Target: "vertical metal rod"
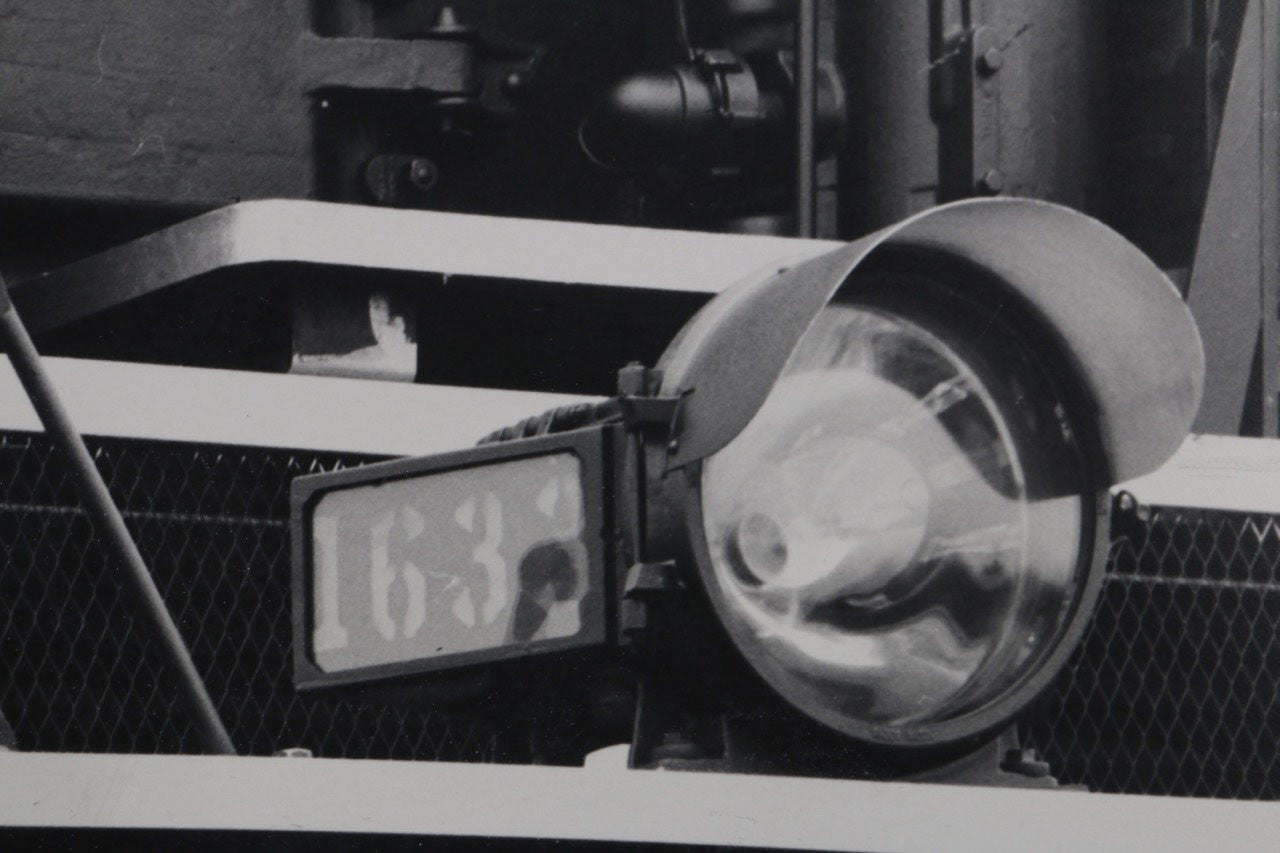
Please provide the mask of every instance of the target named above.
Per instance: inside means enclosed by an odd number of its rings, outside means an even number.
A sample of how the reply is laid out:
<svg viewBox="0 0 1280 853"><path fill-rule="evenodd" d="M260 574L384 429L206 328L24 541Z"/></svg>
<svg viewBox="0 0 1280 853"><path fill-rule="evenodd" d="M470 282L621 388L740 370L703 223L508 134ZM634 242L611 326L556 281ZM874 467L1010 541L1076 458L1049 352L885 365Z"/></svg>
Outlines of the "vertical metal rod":
<svg viewBox="0 0 1280 853"><path fill-rule="evenodd" d="M816 237L816 165L815 160L816 136L817 74L817 0L797 0L795 35L796 146L795 207L797 237Z"/></svg>
<svg viewBox="0 0 1280 853"><path fill-rule="evenodd" d="M145 618L150 621L167 659L176 672L181 690L207 752L235 755L235 748L181 636L128 529L82 439L61 402L26 329L9 299L4 281L0 278L0 348L8 354L14 369L52 441L70 467L86 511L96 532L103 539L123 570L126 586L136 595Z"/></svg>
<svg viewBox="0 0 1280 853"><path fill-rule="evenodd" d="M1260 10L1261 26L1260 161L1260 217L1259 230L1262 235L1260 254L1261 302L1261 323L1259 333L1261 436L1271 439L1280 436L1280 248L1277 244L1277 226L1280 222L1280 187L1277 183L1280 160L1280 87L1275 76L1280 72L1280 11L1275 2L1261 4Z"/></svg>

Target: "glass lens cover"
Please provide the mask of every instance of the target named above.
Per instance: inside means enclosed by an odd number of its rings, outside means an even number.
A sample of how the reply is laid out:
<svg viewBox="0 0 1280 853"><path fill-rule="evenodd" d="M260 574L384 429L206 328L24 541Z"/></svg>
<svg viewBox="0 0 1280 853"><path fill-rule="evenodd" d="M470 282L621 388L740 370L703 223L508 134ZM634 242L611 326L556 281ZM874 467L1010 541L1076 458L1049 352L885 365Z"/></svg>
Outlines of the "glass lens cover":
<svg viewBox="0 0 1280 853"><path fill-rule="evenodd" d="M1066 623L1080 582L1083 505L1081 495L1037 496L1025 441L1016 441L1017 418L1007 419L988 385L950 346L924 327L876 308L834 303L823 310L802 339L761 409L742 433L703 463L701 479L702 517L711 564L703 575L733 639L773 686L803 710L843 731L883 726L903 731L964 715L994 700L1038 663Z"/></svg>

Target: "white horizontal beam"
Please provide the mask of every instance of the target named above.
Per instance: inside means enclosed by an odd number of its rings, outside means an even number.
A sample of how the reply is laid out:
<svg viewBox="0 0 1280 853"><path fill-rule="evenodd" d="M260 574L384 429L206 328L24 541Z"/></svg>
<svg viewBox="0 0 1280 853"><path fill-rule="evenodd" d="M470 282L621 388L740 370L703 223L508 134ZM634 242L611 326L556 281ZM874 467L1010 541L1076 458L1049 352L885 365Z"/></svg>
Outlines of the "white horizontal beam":
<svg viewBox="0 0 1280 853"><path fill-rule="evenodd" d="M515 279L524 281L715 293L737 280L773 266L787 266L832 250L842 243L771 236L712 233L392 209L312 201L268 199L243 202L209 212L20 283L13 290L14 301L34 334L157 290L219 270L275 263L328 266L347 270L350 282L359 283L361 271L393 271Z"/></svg>
<svg viewBox="0 0 1280 853"><path fill-rule="evenodd" d="M353 379L260 373L46 357L45 363L80 429L86 434L135 438L396 455L422 455L466 447L488 432L559 405L591 399L573 395L412 384ZM1280 440L1195 434L1160 470L1114 487L1131 493L1145 505L1196 507L1280 515ZM40 431L40 424L6 359L0 356L0 429Z"/></svg>
<svg viewBox="0 0 1280 853"><path fill-rule="evenodd" d="M1151 473L1119 485L1116 489L1130 492L1141 505L1151 506L1192 507L1234 512L1280 514L1280 440L1216 435L1191 435L1162 467Z"/></svg>
<svg viewBox="0 0 1280 853"><path fill-rule="evenodd" d="M847 850L1250 850L1268 848L1280 834L1280 805L1217 800L1105 795L1070 792L651 771L330 759L0 753L0 824L75 827L179 828L343 832L609 840Z"/></svg>
<svg viewBox="0 0 1280 853"><path fill-rule="evenodd" d="M353 379L260 373L46 357L45 363L79 430L90 435L393 455L422 455L468 447L484 434L556 406L585 399L570 395L398 383ZM41 431L40 423L7 360L0 356L0 429Z"/></svg>
<svg viewBox="0 0 1280 853"><path fill-rule="evenodd" d="M330 265L512 278L522 280L717 293L729 284L772 263L791 263L833 250L843 243L772 236L727 234L425 211L398 210L359 205L276 199L243 202L205 216L223 239L224 257L230 261L293 260Z"/></svg>

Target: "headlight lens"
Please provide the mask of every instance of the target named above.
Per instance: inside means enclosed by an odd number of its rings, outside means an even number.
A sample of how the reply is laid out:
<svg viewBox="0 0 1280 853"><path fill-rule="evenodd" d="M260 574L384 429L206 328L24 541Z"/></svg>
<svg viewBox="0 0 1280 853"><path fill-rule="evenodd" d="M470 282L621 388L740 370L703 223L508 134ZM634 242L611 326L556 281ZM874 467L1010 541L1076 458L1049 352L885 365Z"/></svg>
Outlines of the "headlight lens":
<svg viewBox="0 0 1280 853"><path fill-rule="evenodd" d="M1087 509L1081 492L1046 494L1035 486L1038 463L1024 435L1030 414L997 399L989 382L934 332L880 309L837 303L826 306L806 333L763 406L741 434L702 464L701 505L709 562L703 577L735 643L774 687L798 707L839 730L886 742L930 742L936 727L987 707L1039 665L1063 632L1085 579L1080 559Z"/></svg>

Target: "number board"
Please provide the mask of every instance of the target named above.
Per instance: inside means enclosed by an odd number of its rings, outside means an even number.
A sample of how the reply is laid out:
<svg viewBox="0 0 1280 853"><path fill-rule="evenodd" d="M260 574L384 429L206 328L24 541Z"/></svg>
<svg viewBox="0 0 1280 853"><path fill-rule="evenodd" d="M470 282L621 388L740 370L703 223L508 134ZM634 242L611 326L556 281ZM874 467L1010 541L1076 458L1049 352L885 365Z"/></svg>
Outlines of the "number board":
<svg viewBox="0 0 1280 853"><path fill-rule="evenodd" d="M336 472L295 478L292 497L295 682L300 689L351 684L600 644L606 640L605 502L604 457L608 427L602 426L555 435L490 445L436 456L387 462Z"/></svg>

